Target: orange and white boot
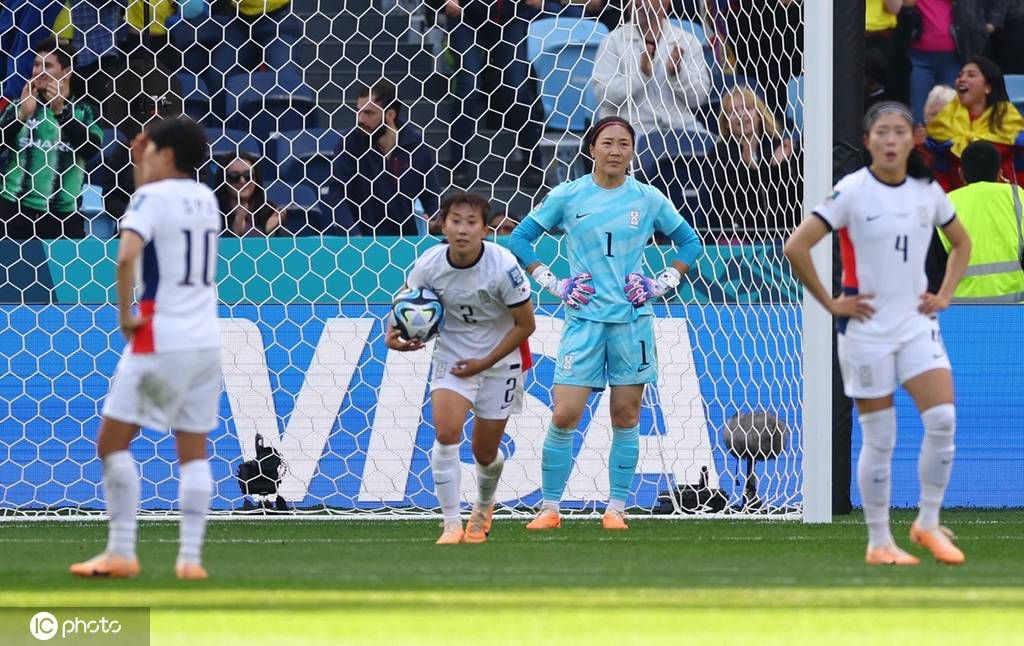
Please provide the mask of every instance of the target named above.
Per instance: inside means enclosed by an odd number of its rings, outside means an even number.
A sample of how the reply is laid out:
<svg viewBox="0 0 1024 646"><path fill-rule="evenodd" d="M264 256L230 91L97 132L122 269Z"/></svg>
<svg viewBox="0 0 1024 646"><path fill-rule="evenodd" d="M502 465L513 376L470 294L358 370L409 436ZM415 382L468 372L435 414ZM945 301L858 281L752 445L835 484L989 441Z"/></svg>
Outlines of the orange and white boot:
<svg viewBox="0 0 1024 646"><path fill-rule="evenodd" d="M199 563L185 562L178 562L175 567L175 575L180 580L203 580L207 579L209 575L203 566Z"/></svg>
<svg viewBox="0 0 1024 646"><path fill-rule="evenodd" d="M921 562L918 558L906 552L893 544L873 548L869 547L866 552L865 563L869 565L917 565Z"/></svg>
<svg viewBox="0 0 1024 646"><path fill-rule="evenodd" d="M90 578L134 578L140 573L139 560L135 557L128 558L104 552L86 561L73 564L69 567L69 572L76 576Z"/></svg>
<svg viewBox="0 0 1024 646"><path fill-rule="evenodd" d="M602 525L605 530L616 530L614 531L628 530L629 528L625 520L625 513L620 511L609 508L605 512L602 518Z"/></svg>
<svg viewBox="0 0 1024 646"><path fill-rule="evenodd" d="M465 529L463 538L463 542L468 543L481 543L486 542L489 537L492 523L494 505L493 502L488 505L481 505L475 502Z"/></svg>
<svg viewBox="0 0 1024 646"><path fill-rule="evenodd" d="M954 533L946 527L940 525L930 529L922 529L915 520L910 529L910 538L912 542L929 550L938 562L953 565L958 565L965 562L965 555L954 543L955 537Z"/></svg>
<svg viewBox="0 0 1024 646"><path fill-rule="evenodd" d="M557 510L546 508L541 511L531 522L526 525L526 529L530 531L539 531L557 529L561 527L561 516Z"/></svg>
<svg viewBox="0 0 1024 646"><path fill-rule="evenodd" d="M464 531L461 520L450 522L443 523L443 530L441 535L435 543L441 545L459 544L463 541L464 535Z"/></svg>

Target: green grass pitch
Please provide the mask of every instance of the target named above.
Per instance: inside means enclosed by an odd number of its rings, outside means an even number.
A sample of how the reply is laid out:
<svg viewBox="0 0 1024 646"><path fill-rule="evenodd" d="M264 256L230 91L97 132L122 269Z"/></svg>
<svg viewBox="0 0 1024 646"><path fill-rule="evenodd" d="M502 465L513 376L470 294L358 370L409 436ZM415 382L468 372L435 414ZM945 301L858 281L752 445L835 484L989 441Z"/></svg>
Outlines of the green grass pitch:
<svg viewBox="0 0 1024 646"><path fill-rule="evenodd" d="M65 573L68 564L102 550L106 531L103 523L33 522L0 523L0 606L150 606L153 645L440 644L579 644L620 646L630 644L787 644L907 644L1024 644L1024 511L963 510L945 513L944 522L955 530L969 560L963 567L947 567L926 559L916 568L868 567L862 563L865 533L859 517L839 517L831 526L769 521L668 521L633 519L630 532L610 535L594 520L567 521L557 532L528 535L521 520L497 520L489 544L436 547L437 521L302 521L210 522L204 557L212 578L204 582L178 582L171 572L178 541L176 522L144 522L140 528L141 577L133 581L78 580ZM897 512L893 530L904 547L911 515Z"/></svg>

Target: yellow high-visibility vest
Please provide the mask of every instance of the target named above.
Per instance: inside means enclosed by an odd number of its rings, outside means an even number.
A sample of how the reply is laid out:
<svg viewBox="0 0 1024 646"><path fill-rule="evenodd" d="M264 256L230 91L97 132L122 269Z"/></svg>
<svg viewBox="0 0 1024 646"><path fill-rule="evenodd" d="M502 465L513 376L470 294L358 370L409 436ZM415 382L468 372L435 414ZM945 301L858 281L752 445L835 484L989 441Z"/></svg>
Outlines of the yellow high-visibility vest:
<svg viewBox="0 0 1024 646"><path fill-rule="evenodd" d="M971 239L971 257L965 274L954 294L954 302L1015 303L1024 302L1024 275L1020 263L1021 244L1020 215L1014 205L1013 186L1006 183L976 182L952 192L948 196L956 208L957 216ZM940 238L947 251L952 246L940 229ZM1024 189L1018 188L1020 199L1024 200Z"/></svg>

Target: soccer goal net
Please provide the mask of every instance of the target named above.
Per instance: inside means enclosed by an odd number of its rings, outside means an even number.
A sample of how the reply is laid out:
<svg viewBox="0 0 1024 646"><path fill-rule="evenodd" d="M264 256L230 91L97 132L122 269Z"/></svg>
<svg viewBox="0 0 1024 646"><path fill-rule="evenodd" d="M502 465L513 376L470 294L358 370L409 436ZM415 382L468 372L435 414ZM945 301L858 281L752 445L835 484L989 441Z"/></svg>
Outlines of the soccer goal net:
<svg viewBox="0 0 1024 646"><path fill-rule="evenodd" d="M217 190L224 218L217 272L225 380L218 427L210 436L215 512L425 517L437 512L427 453L433 441L429 395L430 352L387 352L382 321L416 256L438 242L432 223L440 198L460 188L488 197L498 242L557 184L590 172L584 133L599 116L621 114L637 127L635 174L665 192L701 236L707 248L678 289L654 306L659 379L642 400L640 461L627 507L636 514L799 514L802 506L801 293L780 251L785 232L800 218L802 193L802 3L639 0L487 2L480 0L272 0L263 2L178 3L174 15L128 8L109 50L93 39L110 17L76 10L39 18L76 49L65 108L86 127L75 135L47 96L12 127L25 98L38 95L32 65L8 64L1 206L30 233L0 239L4 268L0 276L0 514L10 517L103 514L102 470L95 443L102 403L124 342L117 332L114 281L117 223L132 187L127 142L153 114L187 113L205 125L215 156L203 179ZM565 310L540 293L523 413L511 419L501 446L507 462L497 494L499 513L527 513L539 505L542 443L551 415L552 380ZM574 438L574 462L563 507L580 514L602 509L608 497L609 403L607 391L593 394ZM145 428L131 447L141 469L143 513L173 515L177 499L174 437L162 430ZM538 243L540 258L559 274L567 273L565 242L554 231ZM675 254L667 240L653 239L645 251L647 273L658 273ZM464 501L476 491L468 435L462 449ZM57 222L57 234L32 227L32 218Z"/></svg>

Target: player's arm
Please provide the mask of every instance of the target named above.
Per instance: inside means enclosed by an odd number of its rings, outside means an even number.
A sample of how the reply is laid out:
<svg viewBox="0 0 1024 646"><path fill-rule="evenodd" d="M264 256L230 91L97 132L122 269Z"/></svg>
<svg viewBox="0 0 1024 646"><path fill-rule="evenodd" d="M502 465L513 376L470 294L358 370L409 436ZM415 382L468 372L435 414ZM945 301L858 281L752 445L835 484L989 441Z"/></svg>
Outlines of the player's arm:
<svg viewBox="0 0 1024 646"><path fill-rule="evenodd" d="M665 270L653 280L640 273L631 273L626 276L625 291L627 298L635 307L639 307L652 298L660 297L677 288L683 275L693 266L703 250L703 246L692 226L679 215L674 206L668 199L660 196L661 204L655 222L657 229L665 233L678 250L676 256Z"/></svg>
<svg viewBox="0 0 1024 646"><path fill-rule="evenodd" d="M560 280L545 264L541 263L534 247L535 243L545 231L550 229L561 220L561 200L556 188L538 208L524 219L513 231L508 244L509 248L536 282L573 309L578 309L589 302L589 296L596 292L588 283L593 278L588 272Z"/></svg>
<svg viewBox="0 0 1024 646"><path fill-rule="evenodd" d="M925 314L932 314L946 309L954 295L956 288L963 276L969 263L971 248L971 242L969 236L957 217L953 217L941 228L951 245L949 252L945 275L937 294L926 293L921 296L921 303L918 310Z"/></svg>
<svg viewBox="0 0 1024 646"><path fill-rule="evenodd" d="M814 266L810 250L829 233L830 229L824 219L815 215L804 220L791 235L784 245L784 253L791 264L797 277L819 303L835 316L851 317L861 321L866 320L874 314L874 310L868 301L872 296L863 294L833 298L820 280Z"/></svg>
<svg viewBox="0 0 1024 646"><path fill-rule="evenodd" d="M455 362L451 369L453 375L463 378L470 377L490 368L503 358L510 354L522 345L536 329L536 325L532 303L528 300L509 309L514 324L512 328L486 357L462 360Z"/></svg>
<svg viewBox="0 0 1024 646"><path fill-rule="evenodd" d="M120 236L117 255L116 286L119 314L119 326L122 333L129 341L136 329L148 322L150 317L140 317L135 315L133 311L134 299L134 286L137 262L144 245L144 241L141 235L133 230L123 230Z"/></svg>

